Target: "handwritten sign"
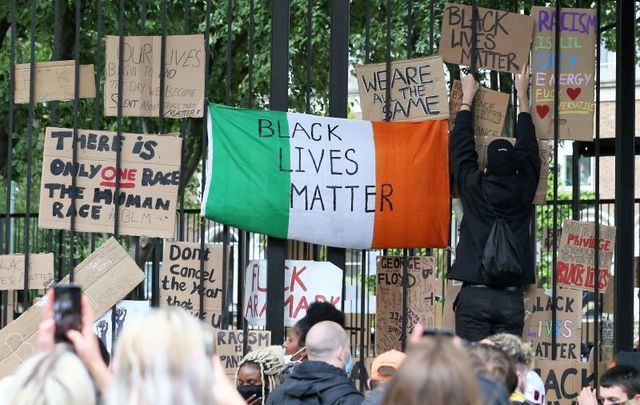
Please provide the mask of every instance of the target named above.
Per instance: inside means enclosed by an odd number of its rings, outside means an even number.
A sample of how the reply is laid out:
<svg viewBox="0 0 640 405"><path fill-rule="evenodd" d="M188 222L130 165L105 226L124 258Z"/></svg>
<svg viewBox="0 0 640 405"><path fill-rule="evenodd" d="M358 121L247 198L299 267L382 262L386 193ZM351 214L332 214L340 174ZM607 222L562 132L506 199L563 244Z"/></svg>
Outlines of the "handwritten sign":
<svg viewBox="0 0 640 405"><path fill-rule="evenodd" d="M243 350L244 336L242 330L217 330L215 336L215 351L219 357L225 370L225 374L231 378L234 378L238 365L243 357ZM271 331L249 330L247 336L247 346L248 352L254 351L258 349L268 347L271 343Z"/></svg>
<svg viewBox="0 0 640 405"><path fill-rule="evenodd" d="M438 56L391 62L390 84L387 80L387 68L386 63L363 65L356 65L356 71L363 119L375 121L383 121L388 114L391 121L409 121L435 119L446 119L449 115L446 106L447 99L442 58ZM391 96L389 103L386 103L387 88L390 88Z"/></svg>
<svg viewBox="0 0 640 405"><path fill-rule="evenodd" d="M551 152L551 145L545 141L538 140L538 145L541 163L539 180L533 203L539 205L544 205L546 202L546 198L549 167L549 159ZM498 138L496 137L476 137L476 152L478 153L479 161L479 167L483 168L486 167L486 153L489 143ZM500 139L505 139L515 145L515 138L500 137Z"/></svg>
<svg viewBox="0 0 640 405"><path fill-rule="evenodd" d="M560 12L560 42L559 113L559 138L588 141L593 139L595 52L595 39L597 30L595 9L562 8ZM553 139L555 63L555 9L533 6L531 14L535 20L534 40L532 48L532 87L531 91L532 105L532 116L538 139Z"/></svg>
<svg viewBox="0 0 640 405"><path fill-rule="evenodd" d="M34 102L37 103L51 101L60 101L73 100L75 96L75 61L69 60L67 61L41 62L36 63L34 97ZM17 64L15 67L15 76L16 76L14 97L16 104L24 104L29 103L30 89L30 64ZM79 98L95 98L95 80L94 65L80 65L79 94Z"/></svg>
<svg viewBox="0 0 640 405"><path fill-rule="evenodd" d="M97 318L103 314L110 308L122 299L144 280L144 274L138 267L135 262L113 237L103 244L75 268L75 282L82 286L83 292L89 299ZM18 318L0 330L0 378L9 375L25 360L36 353L37 330L41 320L41 309L37 306L32 306ZM69 283L68 275L60 283Z"/></svg>
<svg viewBox="0 0 640 405"><path fill-rule="evenodd" d="M203 252L199 243L177 242L165 241L162 268L160 274L160 306L178 306L188 311L196 317L200 318L200 296L204 298L203 313L204 319L214 327L220 327L220 318L222 307L222 290L223 246L219 244L206 244ZM204 271L201 275L200 264L201 258L204 262ZM204 284L201 289L200 282L201 276L204 276Z"/></svg>
<svg viewBox="0 0 640 405"><path fill-rule="evenodd" d="M376 289L377 302L376 315L376 337L375 344L377 353L382 353L391 349L401 350L402 323L403 265L404 258L400 256L380 256L377 262ZM436 278L434 257L416 256L407 258L408 263L407 282L408 286L407 307L407 330L403 332L409 333L418 322L428 328L433 328L435 324L435 288Z"/></svg>
<svg viewBox="0 0 640 405"><path fill-rule="evenodd" d="M119 205L119 214L120 233L124 235L141 235L153 237L173 237L175 221L177 196L180 174L180 162L181 138L173 136L122 134L119 138L115 132L84 130L77 131L77 162L75 167L72 162L72 145L73 131L67 128L46 128L39 211L39 227L53 229L70 229L70 217L75 217L76 231L113 233L115 210L115 204ZM120 189L116 196L116 152L121 150ZM76 187L72 186L72 175L76 176ZM75 209L71 204L71 197L75 195Z"/></svg>
<svg viewBox="0 0 640 405"><path fill-rule="evenodd" d="M25 254L13 254L11 255L0 255L0 290L21 290L24 288ZM29 254L29 289L41 289L49 286L54 277L54 255L51 253L33 254Z"/></svg>
<svg viewBox="0 0 640 405"><path fill-rule="evenodd" d="M502 136L502 132L504 127L509 101L509 95L498 91L480 87L476 93L473 103L474 105L474 134L477 136L490 136L497 137ZM462 102L462 88L460 80L454 80L451 91L449 104L450 116L450 128L453 128L457 114L460 110Z"/></svg>
<svg viewBox="0 0 640 405"><path fill-rule="evenodd" d="M477 7L476 67L506 72L515 73L519 72L523 65L527 64L532 37L534 21L531 17L514 13ZM464 65L471 65L472 30L472 7L460 4L446 3L443 13L442 31L439 52L445 62Z"/></svg>
<svg viewBox="0 0 640 405"><path fill-rule="evenodd" d="M611 226L599 225L599 240L595 241L595 224L570 220L565 220L563 226L559 244L556 279L559 285L580 290L593 291L595 283L594 257L596 248L600 250L598 267L599 279L599 289L602 294L607 288L609 281L609 273L615 248L615 242L616 228Z"/></svg>
<svg viewBox="0 0 640 405"><path fill-rule="evenodd" d="M526 293L524 298L525 314L525 322L523 332L523 341L531 342L537 358L552 359L552 344L553 326L552 315L553 301L550 290L531 288ZM557 317L556 324L556 358L565 359L580 360L582 301L582 292L574 290L558 288L555 304Z"/></svg>
<svg viewBox="0 0 640 405"><path fill-rule="evenodd" d="M115 336L113 335L112 318L112 313L113 309L109 309L104 315L95 321L94 326L95 333L105 346L108 352L112 353L112 345L116 343L123 331L127 326L135 323L150 310L149 301L123 300L116 304L115 309L116 313L115 318Z"/></svg>
<svg viewBox="0 0 640 405"><path fill-rule="evenodd" d="M548 405L565 404L578 405L577 401L580 390L594 382L594 375L590 363L583 362L572 360L537 360L535 366L534 371L540 375L545 387L546 395L545 403Z"/></svg>
<svg viewBox="0 0 640 405"><path fill-rule="evenodd" d="M285 275L284 326L292 326L300 319L305 316L308 306L312 303L318 301L328 302L335 306L342 302L342 279L343 273L341 269L329 262L322 262L295 260L285 260ZM266 321L267 290L266 286L267 276L267 260L257 260L249 263L245 271L245 290L244 299L245 317L252 326L264 326Z"/></svg>
<svg viewBox="0 0 640 405"><path fill-rule="evenodd" d="M123 116L155 117L159 115L160 92L164 93L164 117L171 118L202 117L204 110L205 61L204 36L200 35L172 35L166 37L166 54L164 64L161 69L161 36L128 36L124 38L122 105ZM119 36L107 36L106 45L106 60L104 92L105 116L116 116L118 103L118 65ZM160 75L165 75L164 90L160 86Z"/></svg>

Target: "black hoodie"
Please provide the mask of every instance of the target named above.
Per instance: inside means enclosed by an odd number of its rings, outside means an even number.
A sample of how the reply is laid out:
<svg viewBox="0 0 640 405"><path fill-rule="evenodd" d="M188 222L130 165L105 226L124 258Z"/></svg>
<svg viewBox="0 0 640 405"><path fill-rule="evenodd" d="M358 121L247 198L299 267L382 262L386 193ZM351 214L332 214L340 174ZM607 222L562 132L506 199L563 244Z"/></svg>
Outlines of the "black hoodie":
<svg viewBox="0 0 640 405"><path fill-rule="evenodd" d="M451 137L450 155L453 177L462 201L464 213L460 228L460 236L455 255L456 259L449 273L448 278L476 284L483 284L480 272L481 259L491 228L495 221L494 211L506 221L518 240L525 255L521 258L523 274L517 285L534 283L534 254L530 244L534 236L531 230L531 221L534 211L532 203L538 184L541 161L534 128L530 114L520 112L516 129L516 141L513 152L516 162L517 174L512 176L495 176L483 173L483 169L478 167L478 158L474 137L471 112L462 110L458 113Z"/></svg>
<svg viewBox="0 0 640 405"><path fill-rule="evenodd" d="M291 404L360 405L365 397L350 383L345 371L324 362L309 360L296 366L287 379L273 391L269 395L267 399L267 405Z"/></svg>

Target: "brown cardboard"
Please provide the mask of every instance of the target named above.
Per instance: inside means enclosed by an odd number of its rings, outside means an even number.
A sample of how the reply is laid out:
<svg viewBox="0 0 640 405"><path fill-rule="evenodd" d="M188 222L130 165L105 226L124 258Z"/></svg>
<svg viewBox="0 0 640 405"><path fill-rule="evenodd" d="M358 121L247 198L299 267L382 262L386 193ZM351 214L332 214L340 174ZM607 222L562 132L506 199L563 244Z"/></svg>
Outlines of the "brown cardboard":
<svg viewBox="0 0 640 405"><path fill-rule="evenodd" d="M217 330L215 333L215 352L220 358L222 365L225 369L225 374L234 380L238 365L243 357L243 340L244 338L242 330ZM271 332L262 330L249 330L248 335L247 353L258 349L268 347L271 343Z"/></svg>
<svg viewBox="0 0 640 405"><path fill-rule="evenodd" d="M594 377L591 363L568 360L537 360L534 369L541 377L545 387L546 394L545 403L550 404L570 405L576 403L579 392L584 387L593 383Z"/></svg>
<svg viewBox="0 0 640 405"><path fill-rule="evenodd" d="M551 146L548 142L539 140L538 144L541 162L539 181L533 203L539 205L544 205L546 202L547 187L549 166L549 157L551 153ZM497 138L495 137L476 137L476 152L478 153L479 165L482 168L486 166L486 150L489 143ZM502 137L501 139L505 139L515 145L515 138Z"/></svg>
<svg viewBox="0 0 640 405"><path fill-rule="evenodd" d="M605 292L609 283L610 270L615 247L616 227L600 225L599 230L600 243L596 244L594 239L595 231L595 224L570 220L565 220L559 240L557 268L556 277L558 285L585 291L594 291L594 259L596 245L600 245L599 262L599 292Z"/></svg>
<svg viewBox="0 0 640 405"><path fill-rule="evenodd" d="M75 96L75 61L71 60L64 61L44 62L36 62L34 97L34 103L53 101L62 101L73 100ZM25 104L29 103L30 90L30 64L17 64L15 67L15 78L16 76L14 96L16 104ZM94 65L90 64L88 65L80 65L79 94L79 98L95 98L95 80Z"/></svg>
<svg viewBox="0 0 640 405"><path fill-rule="evenodd" d="M378 258L376 280L377 284L376 293L377 300L376 311L376 338L375 345L376 353L382 353L392 349L401 350L402 321L403 271L403 256L383 256ZM407 331L407 336L413 329L414 325L420 323L426 328L435 328L435 288L436 278L434 258L425 256L408 257Z"/></svg>
<svg viewBox="0 0 640 405"><path fill-rule="evenodd" d="M560 43L561 50L559 88L559 138L586 141L593 140L594 107L595 51L596 22L595 9L563 8L561 12ZM531 88L531 113L536 130L537 137L541 139L554 139L554 83L555 69L553 61L555 57L555 8L533 6L531 14L535 21L534 37L531 62L532 79Z"/></svg>
<svg viewBox="0 0 640 405"><path fill-rule="evenodd" d="M97 319L110 308L123 298L144 279L144 274L137 266L135 262L113 237L102 245L75 268L75 282L81 285L84 293L89 299L94 310ZM41 320L41 309L37 306L32 306L18 318L0 330L0 378L11 374L18 365L36 352L37 331ZM68 275L59 283L64 284L69 282Z"/></svg>
<svg viewBox="0 0 640 405"><path fill-rule="evenodd" d="M530 16L477 7L478 15L476 48L477 50L476 67L483 68L505 72L516 73L527 63L532 39L534 21ZM463 65L471 65L472 21L472 6L450 3L446 3L443 13L442 30L439 52L445 62Z"/></svg>
<svg viewBox="0 0 640 405"><path fill-rule="evenodd" d="M184 242L173 242L165 241L163 252L163 260L160 275L159 300L161 307L178 306L188 311L193 315L200 318L200 296L204 296L203 309L204 321L215 327L219 327L222 304L222 296L223 282L222 278L223 262L223 246L219 244L205 244L204 254L201 254L201 247L199 242L194 243ZM204 259L204 289L200 288L200 257Z"/></svg>
<svg viewBox="0 0 640 405"><path fill-rule="evenodd" d="M391 99L389 103L390 121L411 121L445 119L449 117L446 101L447 99L442 58L438 56L432 57L397 61L391 62ZM363 120L380 121L385 119L386 105L385 101L387 85L386 74L386 63L357 65L356 70Z"/></svg>
<svg viewBox="0 0 640 405"><path fill-rule="evenodd" d="M480 87L476 93L473 103L474 109L474 135L479 136L484 136L501 137L506 119L509 102L509 95L498 91ZM449 127L453 129L457 114L460 110L462 101L462 88L460 80L454 80L450 94L449 105L450 116L449 119Z"/></svg>
<svg viewBox="0 0 640 405"><path fill-rule="evenodd" d="M441 327L446 330L455 331L455 313L453 309L453 305L460 290L463 283L456 281L448 280L445 292L445 301L443 307L442 322Z"/></svg>
<svg viewBox="0 0 640 405"><path fill-rule="evenodd" d="M120 197L125 196L119 210L119 234L171 238L174 232L177 196L180 173L180 154L182 138L175 136L125 134L122 143L121 164ZM113 233L115 210L114 204L116 155L117 136L115 132L87 130L77 130L78 142L77 160L78 164L76 207L79 213L76 217L75 230L83 232ZM72 129L46 128L38 223L39 227L53 229L70 229L71 195ZM66 188L66 194L61 197L61 190L49 189L61 185ZM96 201L96 189L102 197ZM145 170L152 174L145 176Z"/></svg>
<svg viewBox="0 0 640 405"><path fill-rule="evenodd" d="M11 255L0 255L0 290L22 290L24 287L25 254L13 254ZM43 253L37 254L31 253L29 256L29 289L39 289L47 287L54 278L54 255L51 253Z"/></svg>
<svg viewBox="0 0 640 405"><path fill-rule="evenodd" d="M528 289L524 297L525 316L522 340L531 342L536 358L543 359L552 359L552 297L543 289L533 287ZM558 359L580 360L580 351L582 319L582 293L576 290L557 288L557 294L556 353Z"/></svg>
<svg viewBox="0 0 640 405"><path fill-rule="evenodd" d="M174 35L166 36L164 97L164 117L169 118L203 117L204 105L205 66L204 35ZM122 116L157 117L159 114L161 58L162 41L160 36L128 36L124 38L123 97ZM106 36L106 53L104 95L105 116L116 116L118 103L118 60L119 36Z"/></svg>

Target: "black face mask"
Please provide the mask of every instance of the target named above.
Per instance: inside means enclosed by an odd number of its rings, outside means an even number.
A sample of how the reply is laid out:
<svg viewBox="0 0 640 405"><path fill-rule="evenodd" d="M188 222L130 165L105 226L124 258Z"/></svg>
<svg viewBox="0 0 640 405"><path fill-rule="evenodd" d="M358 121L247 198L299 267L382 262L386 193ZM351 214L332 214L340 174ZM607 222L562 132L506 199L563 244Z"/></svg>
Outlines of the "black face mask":
<svg viewBox="0 0 640 405"><path fill-rule="evenodd" d="M256 395L256 397L262 397L263 384L259 385L239 385L238 384L237 389L241 396L246 400L250 398L254 395Z"/></svg>

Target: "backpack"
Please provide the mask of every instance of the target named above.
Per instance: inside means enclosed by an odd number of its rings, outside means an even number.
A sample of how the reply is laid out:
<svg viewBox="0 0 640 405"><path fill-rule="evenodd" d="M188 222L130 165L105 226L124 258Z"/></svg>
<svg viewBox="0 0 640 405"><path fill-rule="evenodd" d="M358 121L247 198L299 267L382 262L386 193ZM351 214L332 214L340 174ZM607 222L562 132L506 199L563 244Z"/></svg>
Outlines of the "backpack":
<svg viewBox="0 0 640 405"><path fill-rule="evenodd" d="M498 215L493 208L483 189L482 191L483 195L495 217L495 221L490 231L483 253L480 271L483 282L488 286L499 287L513 286L517 285L523 273L521 262L523 255L522 249L513 232L503 217Z"/></svg>

